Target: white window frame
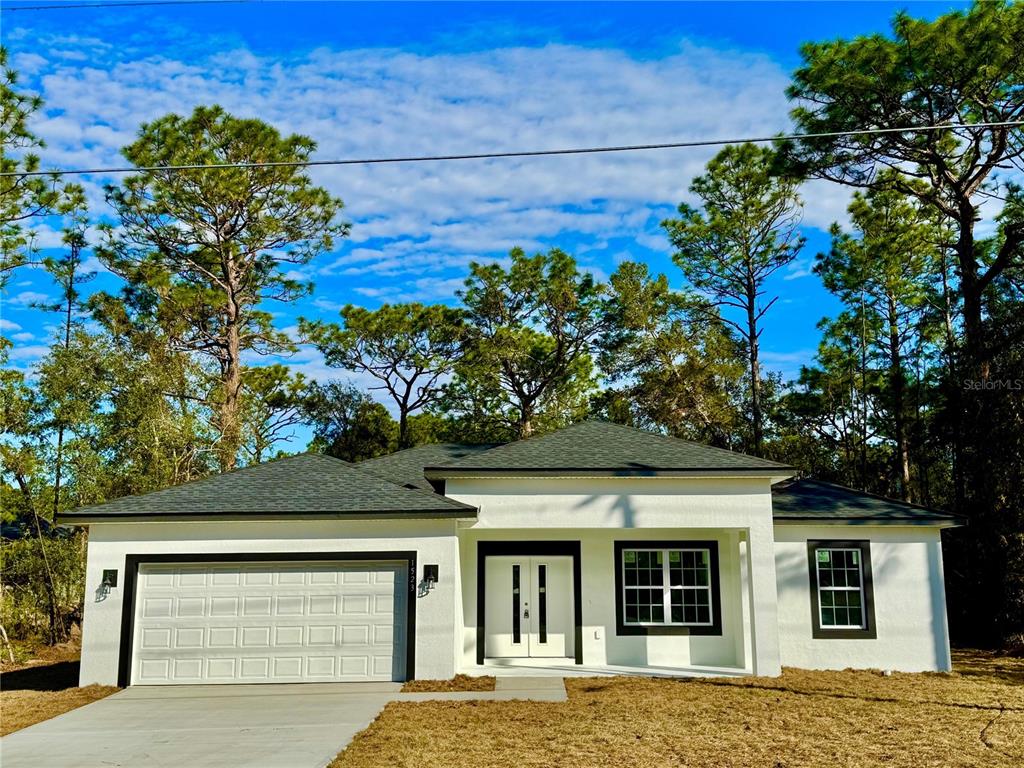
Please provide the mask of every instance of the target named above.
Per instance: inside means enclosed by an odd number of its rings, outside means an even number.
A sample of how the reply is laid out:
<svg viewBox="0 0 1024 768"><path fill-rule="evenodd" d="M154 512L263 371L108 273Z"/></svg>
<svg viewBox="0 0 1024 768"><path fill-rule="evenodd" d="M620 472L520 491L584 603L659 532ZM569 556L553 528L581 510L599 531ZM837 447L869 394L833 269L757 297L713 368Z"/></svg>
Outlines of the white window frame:
<svg viewBox="0 0 1024 768"><path fill-rule="evenodd" d="M866 611L866 595L864 581L864 561L863 554L860 548L852 547L836 547L820 546L815 549L815 564L818 595L818 623L822 630L862 630L867 628ZM817 553L824 551L830 552L830 566L833 552L855 552L856 556L859 586L855 587L845 586L841 587L831 586L827 587L822 586L821 571L821 562ZM821 599L822 593L827 591L832 592L858 592L860 596L860 616L861 620L859 624L825 624L823 620L823 613L824 607Z"/></svg>
<svg viewBox="0 0 1024 768"><path fill-rule="evenodd" d="M712 566L711 549L704 547L687 548L623 547L618 565L621 570L622 585L622 622L623 626L658 627L674 626L683 627L707 627L714 626L714 605L712 589ZM626 556L627 552L661 552L663 556L662 568L663 572L663 583L660 587L663 593L663 614L667 620L660 622L627 621L625 611L628 602L626 596L629 590L658 589L658 586L627 586L625 575ZM671 585L669 569L669 552L703 552L705 556L705 564L707 575L707 584L703 586ZM705 590L707 594L708 622L671 622L671 590L685 590Z"/></svg>

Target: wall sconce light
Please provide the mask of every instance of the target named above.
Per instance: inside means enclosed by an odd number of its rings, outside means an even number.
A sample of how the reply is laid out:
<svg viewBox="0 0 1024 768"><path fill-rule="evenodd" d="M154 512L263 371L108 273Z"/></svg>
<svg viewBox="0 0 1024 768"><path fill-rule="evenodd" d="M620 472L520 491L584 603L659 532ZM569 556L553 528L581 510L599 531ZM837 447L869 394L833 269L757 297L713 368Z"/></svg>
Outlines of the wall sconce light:
<svg viewBox="0 0 1024 768"><path fill-rule="evenodd" d="M438 580L438 574L439 566L436 564L425 564L424 567L423 576L427 591L433 590Z"/></svg>
<svg viewBox="0 0 1024 768"><path fill-rule="evenodd" d="M100 586L97 591L97 602L104 600L109 594L112 588L117 586L117 579L118 573L116 569L104 569Z"/></svg>

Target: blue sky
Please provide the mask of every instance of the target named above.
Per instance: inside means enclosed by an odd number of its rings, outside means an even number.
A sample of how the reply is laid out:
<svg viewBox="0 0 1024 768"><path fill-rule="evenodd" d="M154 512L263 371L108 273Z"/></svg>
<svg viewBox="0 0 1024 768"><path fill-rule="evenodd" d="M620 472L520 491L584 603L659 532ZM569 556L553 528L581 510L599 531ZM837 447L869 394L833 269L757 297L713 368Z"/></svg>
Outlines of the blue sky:
<svg viewBox="0 0 1024 768"><path fill-rule="evenodd" d="M802 42L883 31L901 6L929 19L965 3L838 3L476 4L295 2L11 12L19 3L4 1L0 34L26 87L38 91L47 103L34 128L48 143L41 156L45 167L98 167L121 164L119 148L131 141L141 122L215 101L237 115L262 117L286 132L304 133L318 142L318 158L448 153L693 140L770 134L789 128L784 90ZM470 262L499 259L515 244L532 251L561 246L602 279L623 259L643 260L682 286L659 224L681 200L693 201L686 188L715 150L685 150L644 153L456 163L316 169L312 175L344 200L353 235L300 272L317 284L313 297L293 306L272 307L282 328L293 327L298 316L332 318L347 301L373 307L387 300L452 301ZM815 181L804 186L805 253L768 287L782 297L766 318L763 347L766 365L790 377L812 359L819 335L815 324L838 307L809 270L816 252L827 247L828 224L845 218L848 190ZM2 331L15 342L11 363L26 369L44 352L52 334L51 318L28 305L55 292L42 270L22 269L3 296ZM326 367L315 350L304 348L288 362L313 378L347 377ZM95 176L85 179L95 216L106 215L101 185L113 179ZM60 235L42 226L39 243L55 247ZM113 276L100 274L91 288L117 288Z"/></svg>

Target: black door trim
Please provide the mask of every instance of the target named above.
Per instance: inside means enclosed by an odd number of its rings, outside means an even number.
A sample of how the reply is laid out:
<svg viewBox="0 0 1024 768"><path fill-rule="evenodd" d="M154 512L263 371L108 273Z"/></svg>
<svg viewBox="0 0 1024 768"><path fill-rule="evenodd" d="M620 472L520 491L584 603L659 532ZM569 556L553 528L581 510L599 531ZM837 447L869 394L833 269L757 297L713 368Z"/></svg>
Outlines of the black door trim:
<svg viewBox="0 0 1024 768"><path fill-rule="evenodd" d="M477 664L483 665L485 656L485 625L486 557L493 556L570 556L573 562L574 636L575 664L583 664L582 638L581 555L581 546L579 541L565 540L551 540L549 541L479 541L477 547L477 600L476 657Z"/></svg>
<svg viewBox="0 0 1024 768"><path fill-rule="evenodd" d="M126 687L130 684L137 575L140 564L159 563L203 563L332 561L341 562L380 561L405 561L407 565L407 608L405 642L406 654L405 676L407 680L415 679L416 616L417 596L417 551L360 551L350 552L225 553L179 554L128 554L125 558L124 582L118 674L118 687Z"/></svg>

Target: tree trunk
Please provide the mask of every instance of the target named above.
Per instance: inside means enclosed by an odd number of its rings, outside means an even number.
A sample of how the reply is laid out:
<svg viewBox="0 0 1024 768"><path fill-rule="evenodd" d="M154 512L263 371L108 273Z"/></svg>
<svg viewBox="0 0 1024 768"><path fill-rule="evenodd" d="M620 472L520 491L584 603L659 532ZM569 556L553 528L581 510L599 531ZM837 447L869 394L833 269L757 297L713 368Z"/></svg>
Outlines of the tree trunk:
<svg viewBox="0 0 1024 768"><path fill-rule="evenodd" d="M54 521L59 511L62 479L62 459L64 436L64 425L58 425L55 450L54 484L53 501L52 508Z"/></svg>
<svg viewBox="0 0 1024 768"><path fill-rule="evenodd" d="M955 249L957 254L960 278L960 289L963 301L964 339L964 350L972 375L976 373L983 378L988 376L989 363L982 314L982 292L979 288L978 269L973 231L975 211L968 201L961 205L961 215L959 221L959 235Z"/></svg>
<svg viewBox="0 0 1024 768"><path fill-rule="evenodd" d="M15 478L25 502L32 514L43 563L45 576L44 583L47 592L49 621L49 639L51 646L65 640L66 632L58 610L56 588L43 537L39 515L36 509L30 488L24 476L20 471L15 473Z"/></svg>
<svg viewBox="0 0 1024 768"><path fill-rule="evenodd" d="M64 351L70 349L73 314L75 271L80 255L80 247L77 241L71 243L71 271L67 274L65 286ZM61 491L64 435L65 429L63 424L58 424L55 451L54 486L52 510L55 521L59 511Z"/></svg>
<svg viewBox="0 0 1024 768"><path fill-rule="evenodd" d="M0 640L3 643L8 655L9 662L12 664L16 664L16 659L13 648L3 624L0 624Z"/></svg>
<svg viewBox="0 0 1024 768"><path fill-rule="evenodd" d="M896 447L896 474L900 487L901 499L911 502L909 445L907 430L904 389L905 385L896 302L892 295L887 295L887 313L889 337L889 368Z"/></svg>
<svg viewBox="0 0 1024 768"><path fill-rule="evenodd" d="M760 455L763 442L763 423L759 358L759 341L757 329L756 306L756 287L750 284L747 295L747 326L749 367L751 379L751 415L752 437L752 452L756 455Z"/></svg>
<svg viewBox="0 0 1024 768"><path fill-rule="evenodd" d="M222 472L234 469L237 462L237 455L241 442L241 433L239 421L240 395L242 380L240 353L240 324L235 311L226 328L226 341L225 358L222 365L223 398L220 411L220 442L218 450L220 467Z"/></svg>
<svg viewBox="0 0 1024 768"><path fill-rule="evenodd" d="M860 377L861 381L860 392L861 407L860 422L861 431L860 442L861 490L868 490L868 409L867 386L867 341L865 295L861 291L861 323L860 346Z"/></svg>
<svg viewBox="0 0 1024 768"><path fill-rule="evenodd" d="M518 426L518 439L524 439L530 437L533 433L533 419L534 415L532 405L521 404L520 409L520 416Z"/></svg>
<svg viewBox="0 0 1024 768"><path fill-rule="evenodd" d="M408 385L399 403L399 424L398 449L401 450L412 447L409 422L409 400L412 394L412 384Z"/></svg>
<svg viewBox="0 0 1024 768"><path fill-rule="evenodd" d="M989 405L994 394L983 388L966 389L968 381L983 381L991 376L991 351L983 318L983 287L979 280L979 267L973 230L976 212L968 199L960 203L959 234L955 249L958 260L963 320L963 338L962 351L951 387L957 423L953 450L958 452L960 481L956 488L956 509L970 518L965 563L966 572L971 574L969 588L970 599L965 607L967 622L975 636L970 640L984 646L998 648L1006 639L1008 607L1013 598L1007 593L1008 543L993 479L994 447L989 445L993 432L993 414L999 409Z"/></svg>

